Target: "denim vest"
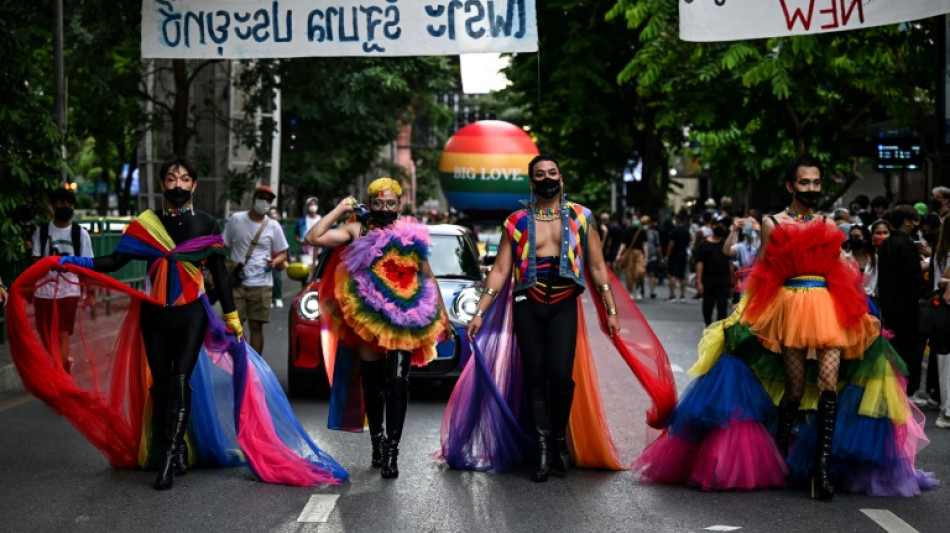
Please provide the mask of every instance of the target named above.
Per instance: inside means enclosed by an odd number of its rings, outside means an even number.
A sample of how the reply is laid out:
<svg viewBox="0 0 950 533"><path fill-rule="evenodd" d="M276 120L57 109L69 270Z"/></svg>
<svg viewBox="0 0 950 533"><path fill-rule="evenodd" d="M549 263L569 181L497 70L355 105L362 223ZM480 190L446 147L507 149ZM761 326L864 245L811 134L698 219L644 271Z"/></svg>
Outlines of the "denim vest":
<svg viewBox="0 0 950 533"><path fill-rule="evenodd" d="M571 202L565 202L559 208L561 216L561 239L559 267L559 276L573 281L582 287L586 287L584 272L584 258L587 247L588 230L591 213L589 209ZM505 220L505 227L513 248L514 276L514 291L524 290L535 285L537 281L536 267L537 263L536 250L536 223L531 209L523 209L513 213Z"/></svg>

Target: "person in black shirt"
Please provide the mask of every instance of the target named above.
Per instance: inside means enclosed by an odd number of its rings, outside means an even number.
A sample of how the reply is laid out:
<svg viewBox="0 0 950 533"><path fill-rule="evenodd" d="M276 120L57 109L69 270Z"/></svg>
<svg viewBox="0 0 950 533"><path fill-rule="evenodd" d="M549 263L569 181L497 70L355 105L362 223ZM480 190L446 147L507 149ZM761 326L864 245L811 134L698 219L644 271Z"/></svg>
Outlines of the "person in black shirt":
<svg viewBox="0 0 950 533"><path fill-rule="evenodd" d="M884 327L894 332L893 346L907 364L909 373L906 392L909 396L916 392L920 384L922 355L918 349L918 297L920 286L921 266L918 246L909 235L913 234L920 219L919 213L910 205L901 205L894 208L891 217L892 230L889 237L882 241L878 250L878 294Z"/></svg>
<svg viewBox="0 0 950 533"><path fill-rule="evenodd" d="M728 228L732 221L725 217L720 217L713 224L713 236L709 239L700 243L696 253L696 267L697 289L702 298L702 310L706 327L712 323L712 313L714 304L717 311L717 320L721 320L726 317L732 277L731 268L731 257L723 253L723 240L729 233Z"/></svg>
<svg viewBox="0 0 950 533"><path fill-rule="evenodd" d="M685 287L688 256L688 248L690 244L689 231L685 225L686 219L685 214L677 213L674 217L674 226L671 230L663 259L667 267L670 279L669 285L670 289L668 303L676 302L675 295L676 286L679 282L680 303L685 303Z"/></svg>

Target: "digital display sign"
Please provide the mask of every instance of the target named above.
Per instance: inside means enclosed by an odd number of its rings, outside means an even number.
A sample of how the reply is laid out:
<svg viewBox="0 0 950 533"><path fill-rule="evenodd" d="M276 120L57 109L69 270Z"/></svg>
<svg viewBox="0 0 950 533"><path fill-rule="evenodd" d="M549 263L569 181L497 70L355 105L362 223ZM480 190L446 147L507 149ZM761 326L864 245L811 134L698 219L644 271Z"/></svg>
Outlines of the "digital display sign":
<svg viewBox="0 0 950 533"><path fill-rule="evenodd" d="M922 160L920 142L916 139L908 139L893 138L889 139L879 139L877 145L875 169L883 171L902 170L919 170L922 164Z"/></svg>

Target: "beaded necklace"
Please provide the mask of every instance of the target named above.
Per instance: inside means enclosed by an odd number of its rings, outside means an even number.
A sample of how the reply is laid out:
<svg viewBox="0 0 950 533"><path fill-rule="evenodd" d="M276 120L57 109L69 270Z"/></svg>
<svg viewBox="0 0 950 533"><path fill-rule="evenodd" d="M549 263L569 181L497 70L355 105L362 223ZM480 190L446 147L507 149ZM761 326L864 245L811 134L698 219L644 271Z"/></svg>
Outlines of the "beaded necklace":
<svg viewBox="0 0 950 533"><path fill-rule="evenodd" d="M542 209L534 208L533 212L535 220L540 221L549 221L556 220L560 219L560 214L559 210L554 208Z"/></svg>
<svg viewBox="0 0 950 533"><path fill-rule="evenodd" d="M807 213L801 214L794 211L791 207L787 207L785 211L788 216L789 216L798 222L805 222L809 221L813 219L815 215L813 210L809 210Z"/></svg>
<svg viewBox="0 0 950 533"><path fill-rule="evenodd" d="M193 208L190 203L186 205L179 208L169 207L163 207L163 214L172 217L179 216L193 213Z"/></svg>

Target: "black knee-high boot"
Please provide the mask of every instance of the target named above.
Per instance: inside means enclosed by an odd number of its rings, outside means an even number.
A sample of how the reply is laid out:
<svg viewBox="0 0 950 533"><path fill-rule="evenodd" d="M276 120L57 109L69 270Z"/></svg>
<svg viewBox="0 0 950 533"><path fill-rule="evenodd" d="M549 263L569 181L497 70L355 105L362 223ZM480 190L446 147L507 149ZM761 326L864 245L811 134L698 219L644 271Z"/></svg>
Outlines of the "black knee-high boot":
<svg viewBox="0 0 950 533"><path fill-rule="evenodd" d="M372 445L372 451L371 466L378 468L382 466L383 447L388 444L385 437L383 423L385 399L384 394L384 389L386 377L386 361L381 359L376 361L361 361L360 366L364 403L369 426Z"/></svg>
<svg viewBox="0 0 950 533"><path fill-rule="evenodd" d="M189 382L186 377L185 379L181 397L182 405L186 406L184 417L184 430L181 438L176 447L175 476L182 476L187 474L188 462L188 448L184 438L187 428L190 415L190 410L192 394L192 389Z"/></svg>
<svg viewBox="0 0 950 533"><path fill-rule="evenodd" d="M170 390L170 386L166 386L167 382L162 384L162 386L154 385L149 389L152 400L152 410L150 450L154 451L149 457L146 469L154 469L158 468L167 445L166 434L166 429L168 422L168 397Z"/></svg>
<svg viewBox="0 0 950 533"><path fill-rule="evenodd" d="M411 360L411 352L398 350L389 351L386 361L387 369L387 378L385 388L385 399L387 447L384 451L381 474L383 478L396 478L399 474L397 461L398 455L398 450L408 405L409 385L409 375Z"/></svg>
<svg viewBox="0 0 950 533"><path fill-rule="evenodd" d="M790 434L800 406L800 402L796 401L794 402L788 402L787 406L784 401L779 409L777 434L775 438L777 446L784 458L788 453Z"/></svg>
<svg viewBox="0 0 950 533"><path fill-rule="evenodd" d="M818 425L816 454L812 480L812 497L824 501L831 501L834 495L834 489L830 474L830 460L837 410L837 396L835 391L822 391L819 398L817 420Z"/></svg>
<svg viewBox="0 0 950 533"><path fill-rule="evenodd" d="M531 416L537 447L536 470L531 477L532 481L539 482L546 482L548 479L551 460L550 456L551 434L547 402L544 398L543 394L530 393L529 406L529 412Z"/></svg>
<svg viewBox="0 0 950 533"><path fill-rule="evenodd" d="M570 463L570 455L566 443L566 431L569 420L575 390L573 388L552 393L551 398L552 407L551 412L553 444L554 448L551 454L551 473L561 477L566 476Z"/></svg>
<svg viewBox="0 0 950 533"><path fill-rule="evenodd" d="M187 426L188 418L190 411L190 395L185 392L189 385L185 375L174 375L172 382L166 430L166 447L159 468L154 485L157 490L164 490L172 487L175 473L176 460L179 448L184 445L184 436Z"/></svg>

